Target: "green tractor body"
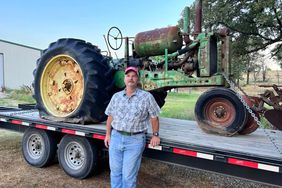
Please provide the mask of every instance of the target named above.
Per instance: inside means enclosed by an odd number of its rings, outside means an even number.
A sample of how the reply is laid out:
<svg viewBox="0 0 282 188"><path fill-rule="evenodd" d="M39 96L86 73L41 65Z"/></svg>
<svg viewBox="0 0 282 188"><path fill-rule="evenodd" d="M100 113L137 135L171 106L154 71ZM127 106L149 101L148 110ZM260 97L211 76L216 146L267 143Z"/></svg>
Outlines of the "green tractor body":
<svg viewBox="0 0 282 188"><path fill-rule="evenodd" d="M165 45L168 43L174 43L170 41L164 41L158 38L153 41L148 37L149 42L145 41L141 44L140 44L139 40L135 50L137 55L134 57L130 57L126 64L124 60L120 61L119 64L114 67L138 66L140 70L140 80L142 84L142 88L146 90L150 90L163 89L167 90L172 88L185 87L214 86L224 86L225 84L223 77L220 73L225 72L229 74L230 69L229 60L229 48L225 48L229 41L229 36L221 36L215 33L203 33L198 35L195 41L186 48L192 49L190 52L193 56L188 57L186 61L182 60L185 58L178 58L176 57L182 49L176 48L180 45ZM163 62L154 62L148 54L163 55ZM118 79L115 85L123 87L123 79ZM152 31L156 32L166 29L170 31L170 28L164 28L164 29L154 30ZM117 74L123 75L123 68ZM172 52L172 48L176 54L168 54ZM146 49L150 49L153 51L146 51ZM148 33L153 33L150 30ZM140 36L138 33L136 37ZM160 41L158 43L154 41Z"/></svg>

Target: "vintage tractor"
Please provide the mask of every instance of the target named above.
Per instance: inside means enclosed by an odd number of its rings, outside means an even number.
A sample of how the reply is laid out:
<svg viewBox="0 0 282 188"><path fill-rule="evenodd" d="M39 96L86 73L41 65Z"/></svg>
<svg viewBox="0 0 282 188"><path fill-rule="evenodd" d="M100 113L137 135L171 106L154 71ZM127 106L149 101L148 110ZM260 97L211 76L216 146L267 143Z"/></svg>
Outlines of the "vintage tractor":
<svg viewBox="0 0 282 188"><path fill-rule="evenodd" d="M183 13L183 30L178 25L139 33L134 38L128 37L123 37L118 27L113 27L109 30L107 38L110 48L117 50L125 40L125 55L123 59L114 59L110 56L104 56L98 47L82 40L66 38L50 44L49 48L43 51L42 55L37 62L37 67L34 71L34 96L41 117L58 121L85 124L103 122L106 118L104 111L114 92L124 89L124 69L128 66L138 67L140 71L140 87L152 93L160 108L164 105L168 89L184 87L214 87L201 95L196 103L195 114L198 124L204 131L230 136L237 133L248 134L256 130L258 126L236 93L229 88L229 80L232 74L230 63L230 39L227 28L216 32L201 32L201 0L196 4L195 28L193 34L189 29L189 21L190 9L186 7ZM258 106L263 100L251 98L245 96L244 101L251 106L257 105L258 112L254 112L257 117L262 108Z"/></svg>

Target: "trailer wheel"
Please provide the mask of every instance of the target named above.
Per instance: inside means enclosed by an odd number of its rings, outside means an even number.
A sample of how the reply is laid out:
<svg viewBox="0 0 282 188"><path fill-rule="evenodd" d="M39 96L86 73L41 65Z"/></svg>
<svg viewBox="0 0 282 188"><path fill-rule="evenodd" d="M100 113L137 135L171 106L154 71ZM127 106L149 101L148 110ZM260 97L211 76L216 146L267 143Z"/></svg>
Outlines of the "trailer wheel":
<svg viewBox="0 0 282 188"><path fill-rule="evenodd" d="M154 91L150 91L150 92L153 96L157 103L160 108L161 108L163 107L165 103L165 99L167 95L167 92L162 90L160 91L156 90Z"/></svg>
<svg viewBox="0 0 282 188"><path fill-rule="evenodd" d="M31 165L37 167L44 167L50 165L53 161L55 159L57 147L57 141L54 135L50 134L52 133L47 131L31 128L30 128L25 131L25 132L22 139L22 151L24 159Z"/></svg>
<svg viewBox="0 0 282 188"><path fill-rule="evenodd" d="M93 174L93 173L99 169L97 169L98 163L98 153L96 145L91 141L86 138L70 135L65 135L62 139L59 146L58 152L58 156L59 164L68 175L75 178L82 179L86 178Z"/></svg>
<svg viewBox="0 0 282 188"><path fill-rule="evenodd" d="M50 44L49 48L43 51L42 57L38 59L36 68L34 71L34 97L37 103L36 107L37 107L40 113L41 117L52 119L56 119L67 122L84 124L93 122L95 123L103 121L107 118L104 112L105 109L112 96L112 88L114 87L113 70L109 65L106 57L102 56L99 49L95 46L82 40L74 39L61 39L56 42Z"/></svg>
<svg viewBox="0 0 282 188"><path fill-rule="evenodd" d="M245 124L247 117L247 112L245 108L234 92L228 89L224 88L214 88L209 90L201 95L196 103L195 110L195 114L197 122L200 128L204 131L210 133L215 133L226 136L231 136L235 134L242 129Z"/></svg>

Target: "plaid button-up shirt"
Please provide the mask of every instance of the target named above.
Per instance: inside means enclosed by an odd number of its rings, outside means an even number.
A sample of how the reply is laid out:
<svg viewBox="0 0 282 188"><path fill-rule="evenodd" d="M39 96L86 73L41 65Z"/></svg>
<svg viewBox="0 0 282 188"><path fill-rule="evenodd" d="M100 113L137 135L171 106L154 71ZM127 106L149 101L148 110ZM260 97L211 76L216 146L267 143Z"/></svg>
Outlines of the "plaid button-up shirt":
<svg viewBox="0 0 282 188"><path fill-rule="evenodd" d="M115 129L121 131L129 132L133 133L136 132L147 131L148 127L150 124L150 118L159 116L160 109L155 100L153 96L148 92L140 89L136 89L136 90L131 97L128 97L125 90L118 92L114 94L111 100L106 109L105 114L113 116L113 120L111 126Z"/></svg>

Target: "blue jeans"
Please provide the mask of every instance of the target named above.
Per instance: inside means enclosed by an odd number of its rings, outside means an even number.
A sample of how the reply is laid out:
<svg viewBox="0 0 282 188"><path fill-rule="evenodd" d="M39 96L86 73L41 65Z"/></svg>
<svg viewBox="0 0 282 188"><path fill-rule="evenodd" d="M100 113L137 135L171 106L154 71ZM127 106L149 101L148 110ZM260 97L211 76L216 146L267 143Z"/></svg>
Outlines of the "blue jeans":
<svg viewBox="0 0 282 188"><path fill-rule="evenodd" d="M132 188L136 187L136 180L138 172L140 167L142 156L145 146L145 141L146 139L145 134L139 134L130 136L126 136L121 134L113 129L111 134L111 138L109 148L109 159L111 174L110 172L111 182L111 188Z"/></svg>

